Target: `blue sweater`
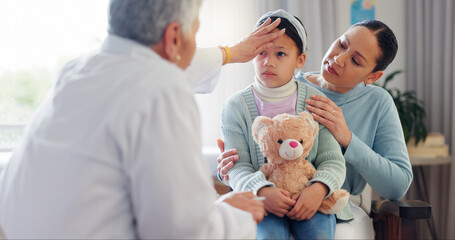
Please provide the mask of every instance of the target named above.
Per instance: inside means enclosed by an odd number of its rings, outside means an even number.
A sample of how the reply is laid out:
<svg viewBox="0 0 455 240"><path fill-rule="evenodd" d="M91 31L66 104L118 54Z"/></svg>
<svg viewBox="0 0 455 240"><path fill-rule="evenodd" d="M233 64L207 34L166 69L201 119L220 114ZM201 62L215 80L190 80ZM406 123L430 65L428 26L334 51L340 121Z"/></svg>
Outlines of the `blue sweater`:
<svg viewBox="0 0 455 240"><path fill-rule="evenodd" d="M367 183L377 192L383 197L394 200L400 199L407 191L411 183L413 177L412 170L403 134L402 128L396 107L391 96L387 91L380 87L370 85L364 86L362 82L348 92L343 94L320 88L320 87L313 84L306 79L309 73L297 73L296 79L323 91L323 93L342 109L343 114L348 126L352 133L352 139L347 149L343 149L346 162L346 178L342 188L355 195L360 194Z"/></svg>

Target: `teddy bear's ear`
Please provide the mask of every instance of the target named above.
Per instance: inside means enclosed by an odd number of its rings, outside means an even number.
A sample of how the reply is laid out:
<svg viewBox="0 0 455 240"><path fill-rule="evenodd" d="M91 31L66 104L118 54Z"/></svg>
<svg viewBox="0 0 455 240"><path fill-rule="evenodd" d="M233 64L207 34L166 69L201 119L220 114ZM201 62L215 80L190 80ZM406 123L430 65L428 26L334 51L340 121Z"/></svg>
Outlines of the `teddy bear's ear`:
<svg viewBox="0 0 455 240"><path fill-rule="evenodd" d="M258 116L254 121L252 125L252 134L255 141L258 142L258 133L263 129L268 126L273 124L273 120L267 117L263 116Z"/></svg>
<svg viewBox="0 0 455 240"><path fill-rule="evenodd" d="M312 116L310 115L311 114L305 111L303 111L299 114L299 118L300 117L306 120L310 125L313 129L313 135L314 137L319 129L317 124L314 120Z"/></svg>

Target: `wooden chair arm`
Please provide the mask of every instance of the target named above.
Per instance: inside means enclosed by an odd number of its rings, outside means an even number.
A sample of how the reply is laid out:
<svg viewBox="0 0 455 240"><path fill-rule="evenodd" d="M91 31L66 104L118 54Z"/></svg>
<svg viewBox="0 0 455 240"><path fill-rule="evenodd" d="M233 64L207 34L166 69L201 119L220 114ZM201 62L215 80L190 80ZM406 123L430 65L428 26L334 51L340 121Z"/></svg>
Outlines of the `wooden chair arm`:
<svg viewBox="0 0 455 240"><path fill-rule="evenodd" d="M426 219L431 217L431 205L425 202L418 200L404 200L398 201L384 200L379 201L373 201L372 206L372 216L374 220L379 220L385 216L393 214L394 215L401 218L412 219Z"/></svg>
<svg viewBox="0 0 455 240"><path fill-rule="evenodd" d="M372 217L376 235L376 239L416 239L416 232L417 228L416 224L418 219L427 219L431 217L431 205L425 202L418 200L404 200L398 201L382 200L380 201L373 201L372 206L371 217Z"/></svg>
<svg viewBox="0 0 455 240"><path fill-rule="evenodd" d="M215 189L219 195L222 195L227 193L231 191L230 187L222 182L221 183L215 175L213 178L213 180Z"/></svg>

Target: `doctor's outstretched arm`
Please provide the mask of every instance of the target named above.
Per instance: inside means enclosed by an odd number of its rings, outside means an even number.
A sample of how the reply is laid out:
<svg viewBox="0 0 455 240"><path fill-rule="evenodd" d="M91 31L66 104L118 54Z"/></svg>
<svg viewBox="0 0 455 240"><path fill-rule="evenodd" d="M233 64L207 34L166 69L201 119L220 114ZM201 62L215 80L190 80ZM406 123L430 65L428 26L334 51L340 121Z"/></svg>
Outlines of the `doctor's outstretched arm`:
<svg viewBox="0 0 455 240"><path fill-rule="evenodd" d="M214 47L212 48L201 48L197 49L191 64L186 71L188 78L196 93L208 93L212 92L217 84L222 65L225 63L228 55L223 48ZM237 63L248 62L261 52L272 45L274 45L270 42L284 34L283 30L272 33L271 32L281 23L279 18L273 22L269 19L266 21L258 28L243 39L229 47L230 56L229 61L225 64L232 63Z"/></svg>

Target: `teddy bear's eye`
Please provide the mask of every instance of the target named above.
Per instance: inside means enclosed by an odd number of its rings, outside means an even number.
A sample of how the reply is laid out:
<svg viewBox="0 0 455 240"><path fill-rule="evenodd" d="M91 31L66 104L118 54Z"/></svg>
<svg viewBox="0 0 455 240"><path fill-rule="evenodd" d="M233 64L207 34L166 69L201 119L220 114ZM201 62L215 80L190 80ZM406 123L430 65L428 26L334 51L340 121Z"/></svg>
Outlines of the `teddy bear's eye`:
<svg viewBox="0 0 455 240"><path fill-rule="evenodd" d="M277 142L280 144L284 143L283 142L280 138Z"/></svg>
<svg viewBox="0 0 455 240"><path fill-rule="evenodd" d="M303 140L298 141L302 144L303 144Z"/></svg>

